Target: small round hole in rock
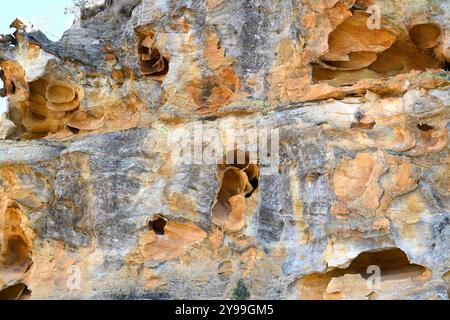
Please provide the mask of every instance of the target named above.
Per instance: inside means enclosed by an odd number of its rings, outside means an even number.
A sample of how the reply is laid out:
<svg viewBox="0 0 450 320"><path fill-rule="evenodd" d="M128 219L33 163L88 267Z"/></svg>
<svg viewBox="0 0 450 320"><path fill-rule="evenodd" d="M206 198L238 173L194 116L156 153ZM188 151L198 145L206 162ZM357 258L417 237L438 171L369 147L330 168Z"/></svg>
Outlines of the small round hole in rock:
<svg viewBox="0 0 450 320"><path fill-rule="evenodd" d="M148 222L148 228L150 231L154 231L157 235L164 235L165 233L165 228L167 224L167 220L165 219L160 216L156 216L152 220Z"/></svg>

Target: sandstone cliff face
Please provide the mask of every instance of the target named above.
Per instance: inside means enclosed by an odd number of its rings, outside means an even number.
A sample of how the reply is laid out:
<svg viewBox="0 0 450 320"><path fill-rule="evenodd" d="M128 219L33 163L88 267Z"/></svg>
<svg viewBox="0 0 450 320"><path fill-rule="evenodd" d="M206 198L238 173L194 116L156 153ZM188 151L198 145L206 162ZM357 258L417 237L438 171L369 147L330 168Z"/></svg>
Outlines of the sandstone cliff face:
<svg viewBox="0 0 450 320"><path fill-rule="evenodd" d="M18 19L13 23L16 33L0 37L0 73L4 86L1 93L9 99L9 112L0 119L0 298L5 299L209 299L238 298L236 286L246 286L251 298L278 299L448 299L450 256L450 151L448 142L450 35L449 2L436 0L341 0L241 1L233 0L177 1L158 0L103 1L90 1L82 10L81 18L56 44ZM178 161L178 146L201 125L204 131L216 131L226 153L246 159L241 165ZM242 143L249 143L255 128L277 129L279 150L276 170L266 173L261 162L251 163L244 151L226 138L226 129L242 130ZM378 268L381 273L376 286L367 285Z"/></svg>

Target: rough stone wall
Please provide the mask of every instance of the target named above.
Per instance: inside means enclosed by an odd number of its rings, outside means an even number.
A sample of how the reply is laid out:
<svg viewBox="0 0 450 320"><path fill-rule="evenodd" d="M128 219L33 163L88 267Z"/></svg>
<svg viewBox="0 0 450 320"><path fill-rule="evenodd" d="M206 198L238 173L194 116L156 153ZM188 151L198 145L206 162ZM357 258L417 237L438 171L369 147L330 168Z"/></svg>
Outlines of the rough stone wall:
<svg viewBox="0 0 450 320"><path fill-rule="evenodd" d="M450 182L449 115L450 9L448 1L432 0L262 0L180 0L93 1L83 6L80 18L58 43L49 42L42 33L16 19L14 35L0 35L0 73L4 86L1 93L9 99L9 112L0 119L0 299L217 299L238 298L236 287L245 287L253 299L448 299L450 255ZM279 163L274 173L263 175L259 163L236 166L178 162L179 131L188 133L201 124L204 130L217 129L227 152L240 152L224 137L226 127L248 132L262 126L279 131ZM381 282L375 287L368 286L371 265L381 269ZM369 28L376 14L380 8L380 28ZM375 14L366 12L371 5L375 5Z"/></svg>

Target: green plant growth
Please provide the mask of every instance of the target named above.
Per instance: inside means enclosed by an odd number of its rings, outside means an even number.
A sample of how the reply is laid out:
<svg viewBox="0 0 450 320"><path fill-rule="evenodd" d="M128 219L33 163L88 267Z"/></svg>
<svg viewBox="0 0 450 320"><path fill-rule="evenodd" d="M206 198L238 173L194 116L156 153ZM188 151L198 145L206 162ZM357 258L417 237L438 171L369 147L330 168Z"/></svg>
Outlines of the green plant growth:
<svg viewBox="0 0 450 320"><path fill-rule="evenodd" d="M236 287L233 292L233 299L236 300L248 300L250 297L250 292L246 286L244 280L242 279L241 278L238 282Z"/></svg>

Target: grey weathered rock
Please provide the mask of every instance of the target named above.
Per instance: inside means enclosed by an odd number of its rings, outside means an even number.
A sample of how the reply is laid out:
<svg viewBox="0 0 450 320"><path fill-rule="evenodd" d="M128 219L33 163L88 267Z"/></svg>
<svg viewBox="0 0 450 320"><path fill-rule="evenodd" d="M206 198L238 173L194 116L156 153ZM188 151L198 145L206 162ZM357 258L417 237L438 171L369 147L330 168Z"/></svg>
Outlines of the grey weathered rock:
<svg viewBox="0 0 450 320"><path fill-rule="evenodd" d="M329 37L352 39L355 48L371 31L359 24L366 1L176 1L94 1L58 43L52 43L18 25L17 46L0 44L0 58L11 117L17 127L9 140L0 141L0 290L22 283L31 291L31 299L63 298L126 299L232 299L236 286L246 287L252 298L271 299L448 299L450 214L450 159L448 143L449 73L444 68L449 62L449 28L445 1L400 2L406 10L400 11L386 0L375 1L383 15L384 44L372 43L362 51L376 51L374 65L354 67L367 57L354 58L351 48L333 42ZM248 168L229 168L205 161L184 163L179 158L180 147L187 141L194 143L195 129L201 126L204 132L216 132L226 151L240 149L225 138L228 128L240 133L239 142L251 143L257 129L279 134L279 152L272 151L270 158L280 155L274 170L268 172L259 153L259 173L254 181ZM381 268L381 286L369 287L373 266ZM427 37L439 24L439 38ZM343 53L350 60L328 60ZM350 31L345 28L344 22L356 24ZM399 65L387 64L395 56ZM417 35L422 26L427 33ZM351 64L356 71L341 66Z"/></svg>

